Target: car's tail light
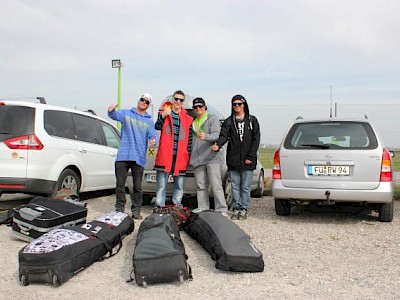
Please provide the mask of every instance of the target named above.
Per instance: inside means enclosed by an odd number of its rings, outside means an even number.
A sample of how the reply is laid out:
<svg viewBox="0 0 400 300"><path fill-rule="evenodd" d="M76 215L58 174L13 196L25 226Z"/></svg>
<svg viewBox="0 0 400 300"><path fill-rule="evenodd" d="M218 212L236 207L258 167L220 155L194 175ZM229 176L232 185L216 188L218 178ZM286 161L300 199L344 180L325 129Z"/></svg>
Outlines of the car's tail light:
<svg viewBox="0 0 400 300"><path fill-rule="evenodd" d="M279 156L279 149L275 152L274 157L273 166L272 175L272 179L281 179L280 159Z"/></svg>
<svg viewBox="0 0 400 300"><path fill-rule="evenodd" d="M383 182L388 182L392 181L393 177L392 176L391 159L389 151L385 148L383 151L382 158L381 172L380 177L380 181Z"/></svg>
<svg viewBox="0 0 400 300"><path fill-rule="evenodd" d="M37 137L36 135L24 135L26 136L13 137L15 138L8 139L4 141L7 146L11 149L20 150L39 150L43 149L43 145Z"/></svg>
<svg viewBox="0 0 400 300"><path fill-rule="evenodd" d="M4 102L0 102L0 106L5 106L5 103Z"/></svg>

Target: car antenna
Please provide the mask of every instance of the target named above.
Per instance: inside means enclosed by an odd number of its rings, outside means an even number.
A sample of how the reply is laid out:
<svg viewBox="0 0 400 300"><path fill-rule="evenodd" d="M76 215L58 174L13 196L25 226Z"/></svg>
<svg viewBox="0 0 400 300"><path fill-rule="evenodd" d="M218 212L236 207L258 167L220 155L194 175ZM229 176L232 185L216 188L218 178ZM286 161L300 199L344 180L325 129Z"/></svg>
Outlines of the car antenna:
<svg viewBox="0 0 400 300"><path fill-rule="evenodd" d="M330 118L332 118L332 85L330 85Z"/></svg>

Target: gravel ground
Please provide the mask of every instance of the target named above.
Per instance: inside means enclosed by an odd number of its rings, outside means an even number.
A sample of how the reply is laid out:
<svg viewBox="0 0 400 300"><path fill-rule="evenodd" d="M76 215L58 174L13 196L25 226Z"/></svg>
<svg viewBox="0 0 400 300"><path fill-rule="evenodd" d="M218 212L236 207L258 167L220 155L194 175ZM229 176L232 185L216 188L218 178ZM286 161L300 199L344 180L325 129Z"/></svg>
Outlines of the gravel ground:
<svg viewBox="0 0 400 300"><path fill-rule="evenodd" d="M180 284L160 284L144 288L125 281L129 279L132 266L132 259L137 232L140 222L135 222L135 232L126 238L122 249L117 255L102 262L98 262L84 270L59 287L34 284L25 287L20 285L18 279L18 251L27 243L11 238L11 228L0 225L0 254L2 271L0 275L1 299L152 299L299 299L400 299L400 202L396 200L394 221L390 223L381 223L376 220L376 214L363 211L357 214L349 208L336 211L300 208L294 208L290 217L280 217L275 215L272 197L264 197L259 199L253 199L249 219L235 222L250 235L254 243L264 254L265 270L261 273L231 273L217 270L209 255L193 240L183 232L181 233L193 272L193 281ZM88 221L113 209L114 195L85 200L88 204ZM151 207L144 207L143 216L150 215Z"/></svg>

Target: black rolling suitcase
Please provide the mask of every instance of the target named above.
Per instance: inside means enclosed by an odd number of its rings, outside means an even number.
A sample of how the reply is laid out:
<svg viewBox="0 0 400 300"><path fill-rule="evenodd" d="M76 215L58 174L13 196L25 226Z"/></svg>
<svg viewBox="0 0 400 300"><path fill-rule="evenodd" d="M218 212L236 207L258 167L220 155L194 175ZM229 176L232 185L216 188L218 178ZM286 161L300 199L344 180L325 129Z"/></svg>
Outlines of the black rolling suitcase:
<svg viewBox="0 0 400 300"><path fill-rule="evenodd" d="M27 285L31 283L50 283L56 286L68 280L69 278L93 263L103 258L115 255L121 247L123 238L134 231L134 224L133 219L126 214L121 212L112 212L102 216L91 222L75 227L55 229L43 235L30 243L19 251L19 278L22 285Z"/></svg>
<svg viewBox="0 0 400 300"><path fill-rule="evenodd" d="M15 209L12 222L12 234L18 238L29 242L36 238L37 238L53 229L70 227L72 226L86 223L87 210L84 204L78 201L67 201L38 196L34 198L27 204Z"/></svg>
<svg viewBox="0 0 400 300"><path fill-rule="evenodd" d="M150 214L141 224L138 233L133 258L133 268L134 278L137 284L145 287L149 284L164 283L176 281L184 282L183 281L192 278L190 267L187 263L187 257L185 251L184 245L181 239L178 227L173 217L167 214Z"/></svg>
<svg viewBox="0 0 400 300"><path fill-rule="evenodd" d="M215 267L222 270L240 272L262 272L264 269L264 263L262 254L251 241L249 236L232 221L219 213L214 211L204 211L197 213L193 213L186 224L184 229L193 239L197 240L216 262Z"/></svg>

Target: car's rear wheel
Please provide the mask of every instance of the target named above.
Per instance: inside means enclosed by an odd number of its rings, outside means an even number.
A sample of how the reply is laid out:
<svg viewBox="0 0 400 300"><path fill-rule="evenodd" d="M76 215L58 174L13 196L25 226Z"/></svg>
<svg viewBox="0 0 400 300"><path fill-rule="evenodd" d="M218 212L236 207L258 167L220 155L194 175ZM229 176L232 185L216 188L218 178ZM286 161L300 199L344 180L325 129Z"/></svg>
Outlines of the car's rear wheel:
<svg viewBox="0 0 400 300"><path fill-rule="evenodd" d="M224 192L225 198L228 209L232 206L233 198L232 188L232 184L230 179L228 175L225 181L224 190Z"/></svg>
<svg viewBox="0 0 400 300"><path fill-rule="evenodd" d="M291 205L289 201L281 199L275 199L275 210L277 215L284 216L290 215Z"/></svg>
<svg viewBox="0 0 400 300"><path fill-rule="evenodd" d="M56 184L55 190L52 195L53 196L59 191L63 189L67 189L72 191L76 194L78 195L79 193L80 183L80 179L76 172L70 169L65 169L60 175Z"/></svg>
<svg viewBox="0 0 400 300"><path fill-rule="evenodd" d="M264 172L262 171L260 171L258 178L257 184L257 188L252 194L253 197L258 198L262 197L264 193Z"/></svg>
<svg viewBox="0 0 400 300"><path fill-rule="evenodd" d="M381 222L390 222L393 220L394 210L394 206L393 201L390 203L385 203L381 205L380 206L378 212L378 220Z"/></svg>
<svg viewBox="0 0 400 300"><path fill-rule="evenodd" d="M150 205L151 202L153 197L151 195L147 194L143 194L142 197L142 204L143 206L148 205Z"/></svg>

